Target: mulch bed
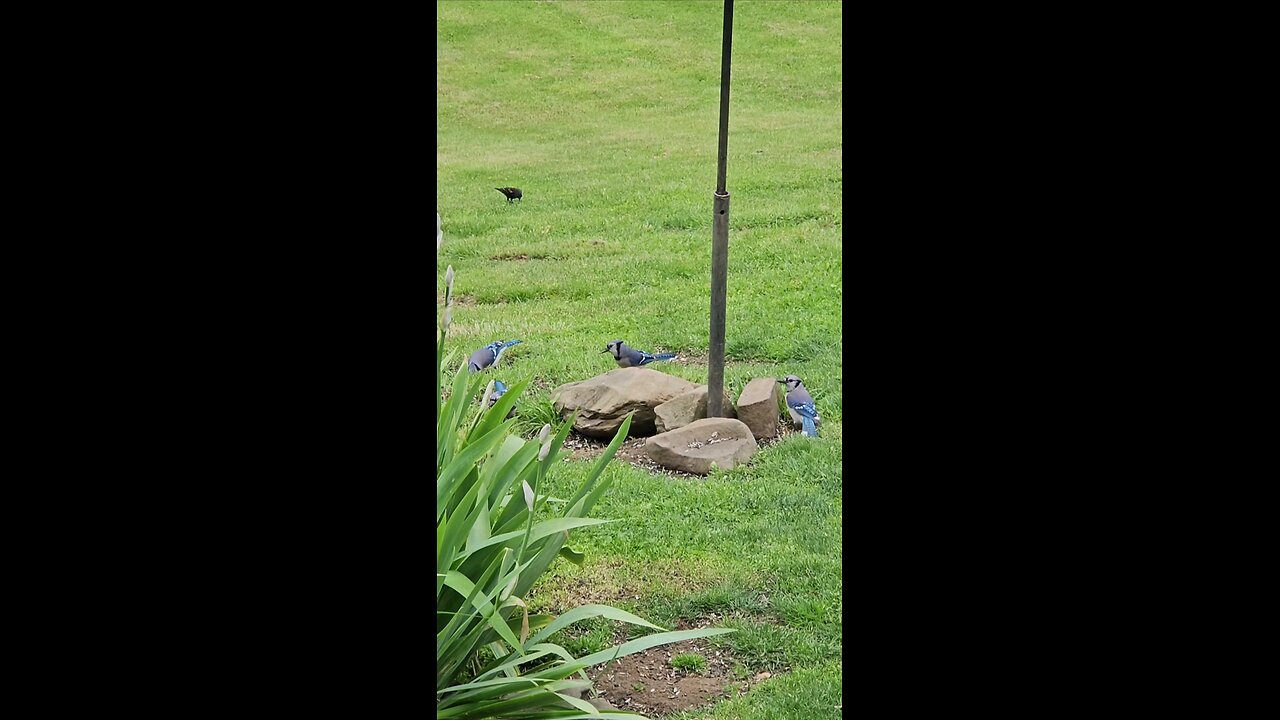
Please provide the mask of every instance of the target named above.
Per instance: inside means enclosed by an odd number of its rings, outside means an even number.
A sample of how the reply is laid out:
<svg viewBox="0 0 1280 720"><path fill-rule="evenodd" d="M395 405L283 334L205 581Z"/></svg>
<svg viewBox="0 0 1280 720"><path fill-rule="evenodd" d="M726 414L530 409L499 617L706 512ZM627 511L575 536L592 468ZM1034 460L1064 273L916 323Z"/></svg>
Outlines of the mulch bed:
<svg viewBox="0 0 1280 720"><path fill-rule="evenodd" d="M759 673L741 680L735 680L732 675L733 668L737 663L727 649L714 649L698 640L662 646L626 656L592 671L595 692L619 709L652 716L662 716L710 704L718 699L731 697L735 690L743 692L771 676L768 672ZM706 667L701 673L675 669L670 663L671 657L687 653L699 654L706 659Z"/></svg>

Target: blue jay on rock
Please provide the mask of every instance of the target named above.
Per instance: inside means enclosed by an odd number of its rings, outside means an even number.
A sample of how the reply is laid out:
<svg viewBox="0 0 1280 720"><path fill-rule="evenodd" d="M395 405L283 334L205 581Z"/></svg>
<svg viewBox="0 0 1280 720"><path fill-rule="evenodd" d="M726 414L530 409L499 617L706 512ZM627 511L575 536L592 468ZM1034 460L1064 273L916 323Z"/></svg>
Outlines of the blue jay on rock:
<svg viewBox="0 0 1280 720"><path fill-rule="evenodd" d="M476 372L496 365L503 352L508 348L522 342L519 338L504 343L500 341L494 342L478 350L471 355L469 363L470 372Z"/></svg>
<svg viewBox="0 0 1280 720"><path fill-rule="evenodd" d="M624 368L642 366L660 360L667 360L677 357L677 353L664 353L655 355L626 346L623 340L616 340L608 343L605 349L600 352L612 352L619 367Z"/></svg>
<svg viewBox="0 0 1280 720"><path fill-rule="evenodd" d="M786 404L793 419L801 420L804 435L817 438L816 423L820 418L812 397L803 384L799 376L789 375L776 381L782 383L787 387Z"/></svg>

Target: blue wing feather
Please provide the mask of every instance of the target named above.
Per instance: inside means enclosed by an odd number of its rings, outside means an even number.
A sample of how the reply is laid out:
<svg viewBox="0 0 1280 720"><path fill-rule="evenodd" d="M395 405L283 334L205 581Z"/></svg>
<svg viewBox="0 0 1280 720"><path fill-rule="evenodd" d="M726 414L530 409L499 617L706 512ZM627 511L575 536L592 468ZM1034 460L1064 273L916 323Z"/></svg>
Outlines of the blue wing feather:
<svg viewBox="0 0 1280 720"><path fill-rule="evenodd" d="M803 417L812 418L817 418L818 414L815 406L811 403L798 403L796 404L789 404L790 407Z"/></svg>

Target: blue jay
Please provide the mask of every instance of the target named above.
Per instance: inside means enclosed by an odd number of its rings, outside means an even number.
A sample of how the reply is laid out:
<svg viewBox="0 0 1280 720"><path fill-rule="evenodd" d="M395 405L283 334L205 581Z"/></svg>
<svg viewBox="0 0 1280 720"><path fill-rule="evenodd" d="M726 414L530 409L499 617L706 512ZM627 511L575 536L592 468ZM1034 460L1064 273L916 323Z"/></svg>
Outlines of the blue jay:
<svg viewBox="0 0 1280 720"><path fill-rule="evenodd" d="M804 435L817 438L816 423L820 418L812 397L803 384L799 376L789 375L776 381L787 386L786 403L793 420L801 420Z"/></svg>
<svg viewBox="0 0 1280 720"><path fill-rule="evenodd" d="M600 352L612 352L619 367L625 368L642 366L660 360L667 360L677 357L677 353L664 353L655 355L626 346L623 340L616 340L607 344L606 348Z"/></svg>
<svg viewBox="0 0 1280 720"><path fill-rule="evenodd" d="M494 380L494 390L490 395L488 399L488 407L492 408L497 402L508 390L507 386L500 380ZM506 416L509 418L515 414L515 407L514 404Z"/></svg>
<svg viewBox="0 0 1280 720"><path fill-rule="evenodd" d="M471 372L476 372L496 365L503 352L508 348L522 342L519 338L506 342L496 341L474 352L470 357L469 366Z"/></svg>

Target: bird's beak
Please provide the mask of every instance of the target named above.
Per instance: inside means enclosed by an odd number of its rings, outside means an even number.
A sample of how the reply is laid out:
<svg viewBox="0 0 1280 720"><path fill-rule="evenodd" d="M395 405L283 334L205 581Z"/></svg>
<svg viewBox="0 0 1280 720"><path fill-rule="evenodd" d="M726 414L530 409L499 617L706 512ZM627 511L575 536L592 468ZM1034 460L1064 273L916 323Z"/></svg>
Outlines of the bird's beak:
<svg viewBox="0 0 1280 720"><path fill-rule="evenodd" d="M603 350L600 352L603 353L609 352L609 349L607 348Z"/></svg>
<svg viewBox="0 0 1280 720"><path fill-rule="evenodd" d="M784 384L786 384L786 380L784 379L776 379L776 382Z"/></svg>

